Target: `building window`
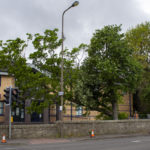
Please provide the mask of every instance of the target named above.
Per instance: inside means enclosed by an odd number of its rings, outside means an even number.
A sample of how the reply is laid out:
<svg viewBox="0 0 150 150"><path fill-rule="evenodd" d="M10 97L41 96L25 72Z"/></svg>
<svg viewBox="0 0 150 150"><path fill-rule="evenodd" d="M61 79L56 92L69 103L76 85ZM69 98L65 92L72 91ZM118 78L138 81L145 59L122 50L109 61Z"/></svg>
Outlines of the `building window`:
<svg viewBox="0 0 150 150"><path fill-rule="evenodd" d="M76 115L78 116L82 116L83 112L82 106L77 106L76 109Z"/></svg>
<svg viewBox="0 0 150 150"><path fill-rule="evenodd" d="M3 115L4 115L4 102L0 102L0 116Z"/></svg>
<svg viewBox="0 0 150 150"><path fill-rule="evenodd" d="M21 105L12 107L12 111L13 121L16 122L24 122L25 118L25 104L19 104ZM13 105L13 104L12 103L12 105Z"/></svg>

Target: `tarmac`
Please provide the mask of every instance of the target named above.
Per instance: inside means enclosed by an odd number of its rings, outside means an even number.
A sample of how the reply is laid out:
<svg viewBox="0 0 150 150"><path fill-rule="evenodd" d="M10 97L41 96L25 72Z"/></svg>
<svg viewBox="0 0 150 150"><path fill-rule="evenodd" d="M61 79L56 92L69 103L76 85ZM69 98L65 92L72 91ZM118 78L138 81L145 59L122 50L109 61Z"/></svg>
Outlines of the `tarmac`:
<svg viewBox="0 0 150 150"><path fill-rule="evenodd" d="M79 141L92 140L102 140L106 139L119 138L137 137L138 136L150 136L149 134L132 134L124 135L120 134L122 135L105 135L95 136L91 138L90 136L83 137L79 137L65 138L54 138L56 139L48 138L39 138L35 139L37 138L27 139L6 139L6 143L0 143L0 145L33 145L44 144L59 143L64 143L75 142Z"/></svg>

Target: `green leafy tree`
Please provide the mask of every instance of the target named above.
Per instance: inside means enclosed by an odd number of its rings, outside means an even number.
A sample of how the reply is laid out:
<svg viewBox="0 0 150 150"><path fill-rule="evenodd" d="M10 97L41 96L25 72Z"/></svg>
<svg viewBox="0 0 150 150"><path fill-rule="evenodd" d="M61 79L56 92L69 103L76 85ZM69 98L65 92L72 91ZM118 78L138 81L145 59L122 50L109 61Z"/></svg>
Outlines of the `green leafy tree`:
<svg viewBox="0 0 150 150"><path fill-rule="evenodd" d="M0 61L0 68L3 69L7 69L9 75L14 76L15 80L15 85L21 89L23 94L23 98L24 100L28 99L32 99L33 101L29 110L31 112L35 111L40 113L43 109L44 108L49 106L49 104L54 103L54 99L56 95L54 89L58 87L59 66L58 64L56 68L55 66L57 62L59 64L61 60L55 56L54 51L58 48L61 43L61 40L58 40L57 34L57 30L53 30L47 30L44 32L44 36L37 34L34 36L34 40L31 34L27 34L28 36L28 40L29 40L33 41L33 45L35 49L35 52L30 55L30 58L33 62L34 67L28 65L26 58L22 57L22 53L27 46L26 42L25 41L18 38L14 40L9 40L5 42L6 43L1 42ZM35 101L40 101L38 100L42 100L43 102L39 104L39 103Z"/></svg>
<svg viewBox="0 0 150 150"><path fill-rule="evenodd" d="M59 103L58 92L60 88L60 67L61 59L57 53L57 50L60 45L61 45L61 41L62 40L58 39L58 34L57 36L58 29L53 29L55 30L45 30L44 34L42 35L38 33L33 36L32 37L29 33L29 38L31 38L34 49L34 52L30 54L29 58L32 60L32 64L42 72L42 74L48 75L49 76L44 76L42 77L46 80L45 81L44 83L43 81L38 79L37 81L38 81L44 84L44 86L47 90L46 92L43 87L39 87L40 92L43 88L43 94L41 93L44 97L45 94L44 101L44 102L40 104L44 106L46 101L46 106L48 106L50 100L53 103ZM34 106L35 106L34 102L33 105Z"/></svg>
<svg viewBox="0 0 150 150"><path fill-rule="evenodd" d="M140 85L136 88L136 91L134 95L134 110L139 112L140 113L150 113L150 108L149 110L150 102L149 96L150 94L150 85L149 87L150 79L150 56L149 58L150 50L150 22L146 22L144 23L138 24L137 26L128 30L126 34L126 38L131 49L132 48L134 51L134 56L141 64L143 68L142 80Z"/></svg>
<svg viewBox="0 0 150 150"><path fill-rule="evenodd" d="M28 99L32 99L32 103L28 110L30 112L35 112L41 113L43 109L53 103L57 103L59 106L60 100L58 96L58 92L60 91L60 75L61 57L60 59L61 52L59 55L58 49L61 44L62 40L58 38L57 31L59 30L56 29L52 30L45 30L44 34L40 34L38 33L34 35L27 33L27 42L19 38L13 40L9 40L4 43L1 40L0 45L1 48L0 53L0 68L8 71L9 75L14 76L15 80L15 85L21 89L24 100ZM64 52L64 80L65 96L64 94L65 99L70 100L72 99L72 89L76 80L79 69L79 62L76 61L80 52L81 47L85 47L85 45L81 45L79 48L75 48L70 51L66 49ZM24 53L25 48L29 48L27 44L28 42L32 42L34 50L35 51L30 54L29 58L33 65L29 65L26 58L22 56L23 51ZM39 101L43 101L39 104Z"/></svg>
<svg viewBox="0 0 150 150"><path fill-rule="evenodd" d="M70 100L68 101L73 101L75 102L73 91L73 90L76 86L76 83L79 78L80 71L80 67L83 60L86 54L87 45L85 44L80 44L79 47L75 48L74 47L71 51L67 50L65 52L65 57L64 61L65 59L64 65L65 63L64 72L64 82L66 94L65 95L65 99Z"/></svg>
<svg viewBox="0 0 150 150"><path fill-rule="evenodd" d="M58 105L60 104L60 97L58 97L58 93L60 90L60 79L61 71L60 73L61 61L62 61L60 56L61 52L59 54L57 49L60 45L62 41L58 39L57 33L58 29L56 29L52 31L47 29L44 33L44 35L36 34L32 37L32 42L35 50L36 51L30 54L30 58L35 66L41 70L39 71L45 72L51 75L51 76L48 81L50 81L46 84L49 85L49 91L53 97L54 102ZM79 70L79 59L77 62L77 59L80 53L80 50L87 46L83 44L82 44L78 47L80 48L75 48L70 51L71 50L65 49L64 52L64 94L64 104L66 99L67 100L72 101L73 97L73 94L72 89L74 88L74 84L77 79Z"/></svg>
<svg viewBox="0 0 150 150"><path fill-rule="evenodd" d="M91 110L96 110L107 116L112 117L114 119L118 119L117 106L118 101L122 95L122 91L128 92L134 90L137 85L140 78L141 70L140 64L131 56L133 51L129 48L124 36L121 32L121 26L112 25L110 26L106 26L102 29L95 32L88 47L87 51L89 56L85 59L81 68L81 72L80 77L76 85L75 94L75 100L79 103L85 106Z"/></svg>

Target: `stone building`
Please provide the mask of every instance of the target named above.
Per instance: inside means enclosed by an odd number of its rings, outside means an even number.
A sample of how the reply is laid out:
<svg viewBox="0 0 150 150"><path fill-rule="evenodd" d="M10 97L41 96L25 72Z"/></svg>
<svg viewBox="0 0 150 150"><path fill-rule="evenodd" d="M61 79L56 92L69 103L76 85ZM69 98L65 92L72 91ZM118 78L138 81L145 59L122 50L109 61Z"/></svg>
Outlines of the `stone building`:
<svg viewBox="0 0 150 150"><path fill-rule="evenodd" d="M21 108L17 107L13 108L12 110L13 122L16 123L52 123L56 121L58 117L56 104L44 110L42 114L38 114L35 112L31 113L33 114L28 114L26 109L24 109L28 106L30 106L30 100L26 100L25 103L24 107ZM4 98L4 89L11 86L11 87L15 87L15 81L13 77L9 76L7 72L5 71L1 71L0 69L0 123L8 123L9 117L9 105L7 105L3 102ZM95 118L99 113L95 111L90 111L89 114L85 115L85 111L86 112L82 106L78 106L75 104L70 102L66 102L68 103L63 107L65 107L63 115L63 120L95 120ZM127 94L124 94L123 100L124 101L120 103L118 108L119 110L119 112L126 112L130 117L133 113L133 108L132 99L131 95Z"/></svg>

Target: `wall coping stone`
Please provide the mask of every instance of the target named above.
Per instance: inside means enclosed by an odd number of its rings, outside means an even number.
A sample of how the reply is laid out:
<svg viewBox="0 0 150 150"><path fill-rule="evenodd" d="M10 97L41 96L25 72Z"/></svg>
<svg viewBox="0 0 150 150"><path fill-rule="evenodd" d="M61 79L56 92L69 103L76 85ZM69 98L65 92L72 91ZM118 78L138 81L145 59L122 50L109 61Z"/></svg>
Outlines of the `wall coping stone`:
<svg viewBox="0 0 150 150"><path fill-rule="evenodd" d="M150 119L131 119L127 120L103 120L89 121L91 120L87 121L82 120L84 121L57 121L56 124L75 124L73 123L78 124L85 124L89 123L87 124L96 123L121 123L136 122L150 122Z"/></svg>

